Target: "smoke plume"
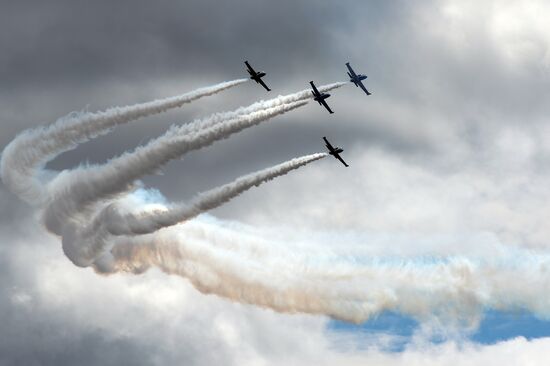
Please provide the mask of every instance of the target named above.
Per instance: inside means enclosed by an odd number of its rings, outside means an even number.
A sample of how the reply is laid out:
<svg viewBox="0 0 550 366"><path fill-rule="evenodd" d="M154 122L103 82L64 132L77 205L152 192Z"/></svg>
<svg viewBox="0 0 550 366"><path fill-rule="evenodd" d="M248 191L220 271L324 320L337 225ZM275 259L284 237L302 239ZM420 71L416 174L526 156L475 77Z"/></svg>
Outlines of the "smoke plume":
<svg viewBox="0 0 550 366"><path fill-rule="evenodd" d="M388 309L420 319L436 319L473 327L484 309L525 309L543 317L550 317L550 302L542 295L550 291L547 269L550 265L550 256L485 241L486 237L471 239L495 253L491 256L414 257L408 258L371 253L365 238L358 234L344 236L310 233L304 238L294 231L277 234L270 228L258 228L212 219L206 212L222 205L245 191L326 156L322 153L305 156L238 178L232 182L199 194L188 203L170 204L139 186L138 179L159 169L169 161L305 105L312 96L309 90L282 96L172 127L163 135L138 148L99 165L84 166L63 172L47 172L43 168L47 161L82 142L108 132L118 125L175 107L240 84L246 80L237 80L198 90L182 96L94 113L71 114L48 127L24 132L8 145L2 156L1 178L13 192L40 209L47 229L61 237L63 250L69 259L78 266L89 266L101 273L140 273L152 267L186 278L201 292L284 312L301 312L326 315L358 323ZM335 83L318 88L323 91L341 87L344 83ZM327 208L327 215L337 214Z"/></svg>
<svg viewBox="0 0 550 366"><path fill-rule="evenodd" d="M191 102L203 97L212 95L245 82L249 79L239 79L234 81L224 82L213 86L201 88L188 93L177 96L124 107L115 107L99 112L92 113L86 112L74 112L46 127L27 130L16 137L3 151L0 169L3 181L13 193L31 204L41 204L45 194L42 181L45 175L43 169L45 164L63 152L73 149L79 144L103 134L107 133L114 127L145 117L164 112Z"/></svg>
<svg viewBox="0 0 550 366"><path fill-rule="evenodd" d="M181 132L179 127L173 126L166 134L135 150L112 160L103 165L75 169L69 172L63 172L51 183L52 189L58 192L48 204L44 215L46 224L49 230L58 234L62 224L77 213L86 210L88 205L98 201L112 198L131 189L134 181L144 175L152 173L171 160L178 158L191 151L205 147L219 140L224 139L235 133L279 115L305 105L308 101L297 101L239 116L189 135Z"/></svg>

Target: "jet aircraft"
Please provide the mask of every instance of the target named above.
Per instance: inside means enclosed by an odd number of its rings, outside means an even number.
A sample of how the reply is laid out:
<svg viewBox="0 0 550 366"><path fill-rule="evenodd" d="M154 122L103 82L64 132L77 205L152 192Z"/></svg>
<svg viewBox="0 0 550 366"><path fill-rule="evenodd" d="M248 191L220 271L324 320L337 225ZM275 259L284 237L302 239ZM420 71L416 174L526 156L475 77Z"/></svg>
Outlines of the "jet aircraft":
<svg viewBox="0 0 550 366"><path fill-rule="evenodd" d="M314 100L318 102L320 104L318 105L323 105L331 114L334 113L330 108L326 102L325 99L331 96L327 93L321 93L316 87L313 82L314 81L310 81L311 86L313 90L312 91L313 97L314 95Z"/></svg>
<svg viewBox="0 0 550 366"><path fill-rule="evenodd" d="M347 73L350 78L350 82L354 83L356 87L361 87L361 89L368 95L373 94L369 92L363 84L362 81L363 80L367 79L367 76L361 74L357 75L354 71L350 65L349 61L346 65L349 71Z"/></svg>
<svg viewBox="0 0 550 366"><path fill-rule="evenodd" d="M254 80L255 81L261 85L268 91L272 90L271 89L267 87L267 85L260 79L266 75L266 73L261 71L258 72L253 69L248 62L249 61L245 61L248 73L250 74L250 79Z"/></svg>
<svg viewBox="0 0 550 366"><path fill-rule="evenodd" d="M349 166L342 158L339 154L343 152L344 151L342 148L338 147L333 147L327 139L326 137L322 137L325 142L326 146L329 151L329 154L333 156L341 162L345 167L349 167Z"/></svg>

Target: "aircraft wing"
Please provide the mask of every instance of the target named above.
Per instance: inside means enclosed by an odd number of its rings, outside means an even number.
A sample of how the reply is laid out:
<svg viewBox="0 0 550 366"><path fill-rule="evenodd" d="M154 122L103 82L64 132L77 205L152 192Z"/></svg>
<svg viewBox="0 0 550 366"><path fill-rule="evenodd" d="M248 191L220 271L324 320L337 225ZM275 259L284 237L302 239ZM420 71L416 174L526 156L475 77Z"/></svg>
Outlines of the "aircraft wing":
<svg viewBox="0 0 550 366"><path fill-rule="evenodd" d="M371 95L372 93L369 92L366 88L362 82L363 81L358 81L358 83L360 87L367 95Z"/></svg>
<svg viewBox="0 0 550 366"><path fill-rule="evenodd" d="M313 81L310 81L310 84L313 90L316 95L320 95L320 93L314 84Z"/></svg>
<svg viewBox="0 0 550 366"><path fill-rule="evenodd" d="M343 160L339 154L335 154L334 156L346 167L349 167L349 165Z"/></svg>
<svg viewBox="0 0 550 366"><path fill-rule="evenodd" d="M334 113L330 108L324 99L323 99L320 101L322 104L331 114Z"/></svg>
<svg viewBox="0 0 550 366"><path fill-rule="evenodd" d="M267 86L263 81L261 78L258 80L257 81L258 83L264 87L267 91L271 91L272 90L268 87Z"/></svg>
<svg viewBox="0 0 550 366"><path fill-rule="evenodd" d="M247 65L248 70L254 74L257 72L252 68L248 62L249 61L245 61L246 67Z"/></svg>
<svg viewBox="0 0 550 366"><path fill-rule="evenodd" d="M346 65L352 77L358 76L356 74L350 65L349 61L347 64L346 62Z"/></svg>
<svg viewBox="0 0 550 366"><path fill-rule="evenodd" d="M326 137L323 137L323 139L325 142L326 146L330 151L334 151L334 148L327 139Z"/></svg>

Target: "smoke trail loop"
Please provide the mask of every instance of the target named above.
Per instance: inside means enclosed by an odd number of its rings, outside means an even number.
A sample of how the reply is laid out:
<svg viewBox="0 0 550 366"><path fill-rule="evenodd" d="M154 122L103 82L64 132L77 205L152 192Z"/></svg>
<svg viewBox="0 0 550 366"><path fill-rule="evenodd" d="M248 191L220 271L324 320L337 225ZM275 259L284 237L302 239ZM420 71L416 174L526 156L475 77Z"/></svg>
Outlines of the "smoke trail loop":
<svg viewBox="0 0 550 366"><path fill-rule="evenodd" d="M78 113L72 113L58 120L50 126L37 128L25 131L19 135L4 149L0 163L0 172L4 183L15 194L30 204L37 205L43 204L45 196L43 179L44 175L43 168L45 164L63 152L73 149L79 144L101 135L109 132L113 127L130 122L137 119L164 112L170 109L176 108L200 98L212 95L245 82L249 79L239 79L234 81L224 82L213 86L201 88L191 92L177 96L124 107L114 107L101 112L90 113L86 112Z"/></svg>
<svg viewBox="0 0 550 366"><path fill-rule="evenodd" d="M108 231L116 235L128 235L145 234L150 233L164 227L172 226L220 206L244 192L252 187L260 185L317 160L327 157L327 153L318 153L294 159L287 162L253 173L241 177L232 182L200 194L188 204L183 204L174 206L159 212L147 212L138 217L132 217L132 215L126 215L122 220L130 224L123 233L108 229ZM109 225L117 220L108 220Z"/></svg>
<svg viewBox="0 0 550 366"><path fill-rule="evenodd" d="M297 101L243 115L189 135L180 132L180 127L173 126L167 133L130 153L124 154L108 162L104 165L76 169L66 174L61 174L51 183L53 199L49 202L44 214L44 221L50 231L58 233L61 229L61 224L79 212L84 211L90 206L102 200L112 199L132 188L132 183L137 179L147 174L151 174L169 161L180 157L187 153L210 145L216 141L227 138L233 134L305 105L308 100Z"/></svg>

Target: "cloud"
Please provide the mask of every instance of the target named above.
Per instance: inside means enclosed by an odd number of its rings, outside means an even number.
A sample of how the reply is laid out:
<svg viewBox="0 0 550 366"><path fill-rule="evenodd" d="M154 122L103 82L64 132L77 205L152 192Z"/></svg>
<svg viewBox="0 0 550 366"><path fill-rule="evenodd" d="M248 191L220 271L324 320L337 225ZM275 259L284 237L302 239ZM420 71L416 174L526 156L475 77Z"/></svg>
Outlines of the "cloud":
<svg viewBox="0 0 550 366"><path fill-rule="evenodd" d="M93 83L112 77L123 78L163 77L197 72L223 74L238 73L244 57L254 60L269 60L264 51L270 48L272 55L282 58L286 55L294 55L289 64L305 62L310 58L323 59L323 38L330 35L328 25L335 25L333 9L310 1L297 3L290 1L276 3L245 0L232 4L213 1L189 1L184 4L165 1L154 7L145 2L123 1L113 4L102 3L90 4L84 1L57 0L47 5L35 1L6 4L1 21L3 28L10 30L10 35L3 34L2 39L5 51L1 69L10 71L1 74L2 80L12 86L24 83L35 85L54 82L74 85L75 81ZM35 68L34 55L41 55L40 68ZM235 59L234 67L221 61L228 58ZM304 17L306 11L313 16Z"/></svg>
<svg viewBox="0 0 550 366"><path fill-rule="evenodd" d="M74 267L60 255L57 240L38 230L29 230L29 221L22 221L14 225L27 229L14 240L7 239L11 247L2 246L0 318L5 327L0 340L0 362L7 364L22 363L26 364L61 365L77 362L83 365L129 363L143 365L185 362L192 365L203 365L221 362L228 364L259 364L272 365L286 363L293 365L344 363L354 365L373 363L384 365L484 365L492 362L503 365L526 364L544 364L549 338L528 341L521 337L487 346L451 341L435 346L420 334L415 335L412 342L403 352L394 354L385 352L386 341L382 334L366 339L361 333L345 336L327 330L327 318L299 315L283 315L254 307L231 303L218 297L199 294L186 281L154 271L138 276L121 275L104 277L87 270Z"/></svg>
<svg viewBox="0 0 550 366"><path fill-rule="evenodd" d="M210 81L243 75L240 63L245 56L261 65L276 88L286 90L301 88L311 77L329 80L344 74L343 63L350 60L356 69L369 75L368 84L374 95L366 99L352 88L344 88L330 99L338 120L328 118L313 106L197 155L167 166L164 176L146 176L144 184L157 187L171 200L179 200L266 164L317 150L323 135L335 137L354 170L340 171L328 159L267 187L261 187L215 212L219 216L256 225L273 224L301 231L295 224L314 230L361 232L376 238L369 251L413 256L419 253L491 256L491 248L478 248L470 242L444 241L443 245L410 240L429 234L470 238L480 231L510 246L527 246L544 253L548 239L548 128L547 17L548 9L544 1L444 1L419 4L346 1L339 5L307 2L261 3L244 1L227 5L199 2L151 7L146 4L103 4L59 1L47 3L29 2L6 3L0 16L0 78L6 87L0 90L0 145L4 146L18 132L92 103L94 109L175 94ZM118 343L126 355L136 355L134 363L171 363L183 359L190 364L239 362L289 363L289 353L297 364L331 361L390 364L432 364L543 363L539 356L547 340L526 341L520 338L493 346L419 345L397 356L373 351L365 355L335 354L322 334L322 319L273 314L271 324L244 312L271 314L207 296L192 296L177 303L178 310L209 300L222 304L195 324L196 313L173 325L152 310L130 315L120 311L122 329L158 317L153 328L169 328L166 338L182 340L168 345L154 343L151 359L144 352L157 336L144 339L133 332ZM6 319L10 329L27 326L3 348L19 353L20 360L28 360L29 353L17 339L28 338L37 359L59 359L71 349L83 359L106 361L87 351L78 335L111 356L116 332L91 325L67 327L71 302L84 308L89 297L74 290L53 321L27 310L17 323ZM199 103L184 111L152 119L87 144L49 164L52 169L63 169L84 161L100 162L138 144L147 136L155 136L171 123L189 121L212 110L228 110L258 97L252 85L229 96ZM33 215L4 192L0 215L3 248L6 289L15 283L11 276L23 276L28 263L11 255L29 228L12 224ZM71 317L105 320L104 303L113 305L130 285L120 284L90 312ZM150 294L170 280L176 284L167 293L178 292L184 281L150 271L134 283L158 277L144 292ZM62 344L46 349L36 335L44 328L68 335ZM47 239L52 261L66 277L73 269L63 260L58 241ZM95 287L100 280L90 273L90 282L76 276L74 286ZM24 307L33 290L16 292L12 300ZM217 315L229 312L238 320L222 319L213 331L208 322ZM404 245L392 246L382 239L389 234ZM204 23L217 24L216 30L202 31ZM45 242L43 232L28 241ZM44 266L44 258L37 256L32 264ZM63 298L61 288L47 298ZM308 319L308 324L298 327L296 319ZM123 302L135 303L131 295ZM333 188L340 181L345 188ZM74 16L85 10L86 17Z"/></svg>

